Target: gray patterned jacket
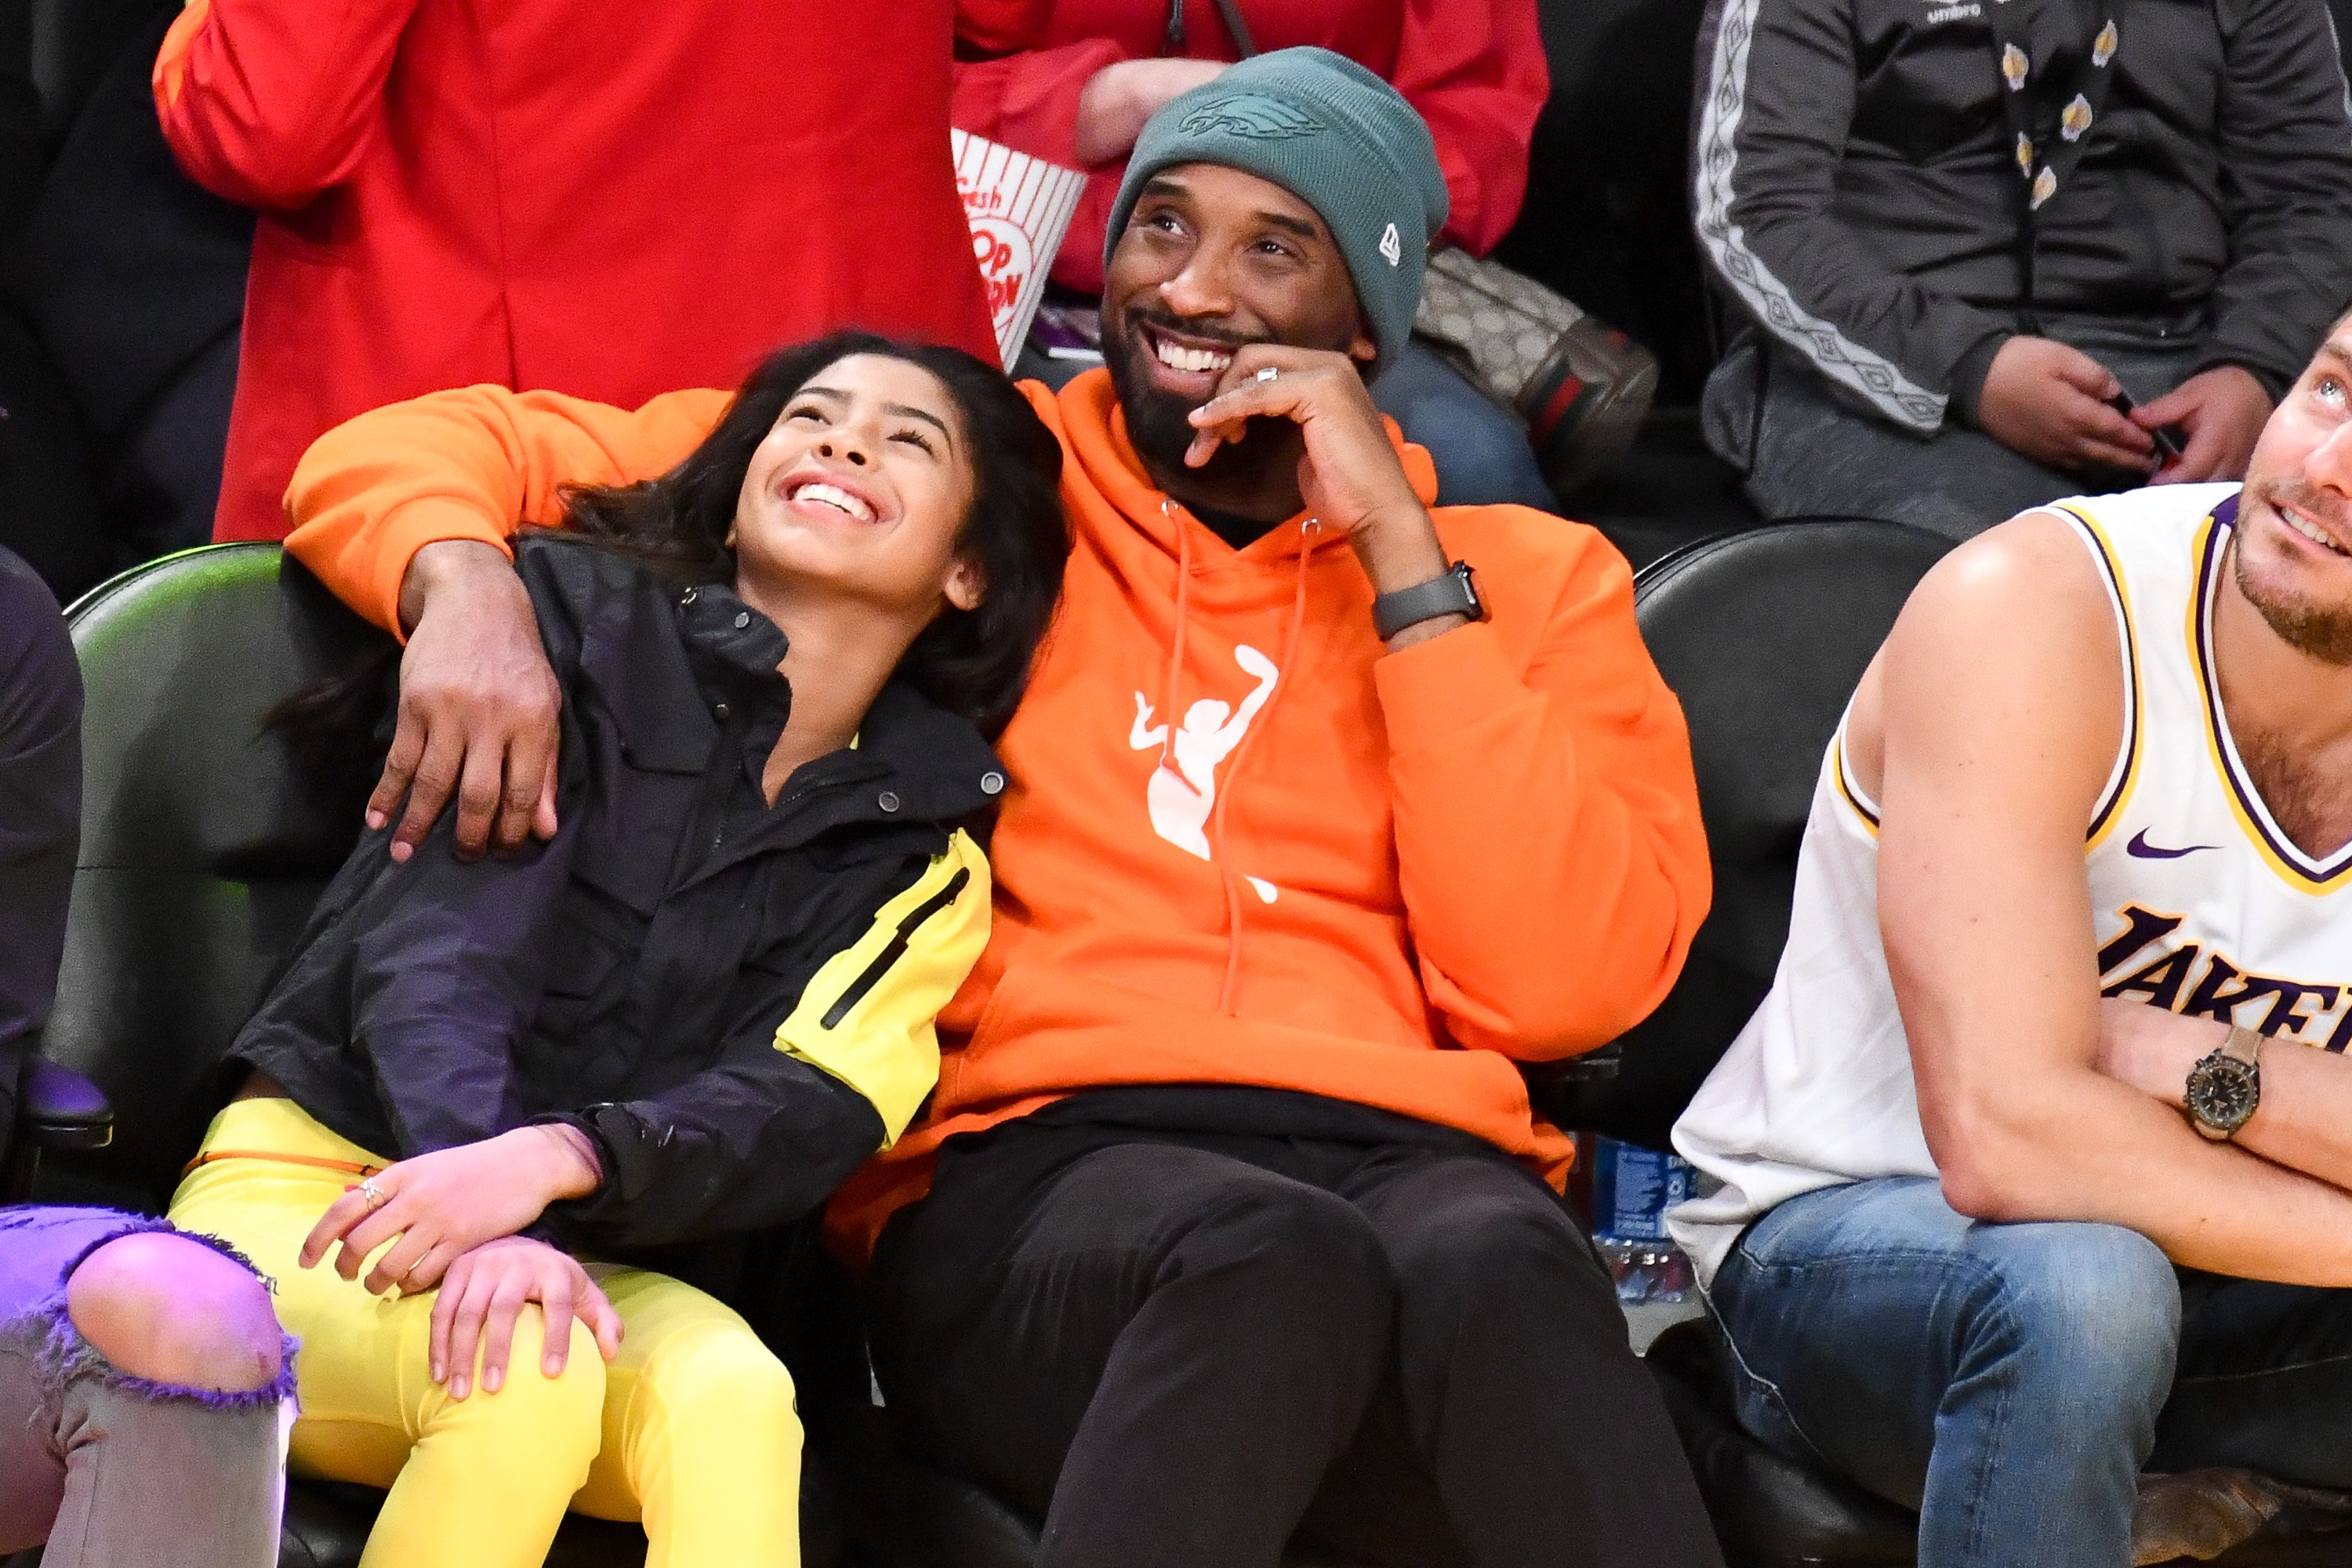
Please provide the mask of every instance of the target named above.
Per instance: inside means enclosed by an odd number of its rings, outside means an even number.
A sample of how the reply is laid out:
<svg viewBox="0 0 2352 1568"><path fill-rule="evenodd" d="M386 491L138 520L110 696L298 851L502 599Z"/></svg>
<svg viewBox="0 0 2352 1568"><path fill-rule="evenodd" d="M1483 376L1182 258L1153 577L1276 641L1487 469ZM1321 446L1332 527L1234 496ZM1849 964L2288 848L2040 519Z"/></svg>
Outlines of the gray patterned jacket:
<svg viewBox="0 0 2352 1568"><path fill-rule="evenodd" d="M2020 180L1986 6L2027 7L2035 89L2071 81L2103 20L2119 26L2114 79L2073 171L2042 210L2034 298L2045 311L2176 322L2206 335L2207 364L2241 363L2276 393L2294 378L2334 317L2352 300L2352 104L2324 0L1711 0L1699 37L1694 219L1717 282L1788 354L1818 369L1843 401L1925 437L1952 416L1968 421L1994 350L2018 329Z"/></svg>

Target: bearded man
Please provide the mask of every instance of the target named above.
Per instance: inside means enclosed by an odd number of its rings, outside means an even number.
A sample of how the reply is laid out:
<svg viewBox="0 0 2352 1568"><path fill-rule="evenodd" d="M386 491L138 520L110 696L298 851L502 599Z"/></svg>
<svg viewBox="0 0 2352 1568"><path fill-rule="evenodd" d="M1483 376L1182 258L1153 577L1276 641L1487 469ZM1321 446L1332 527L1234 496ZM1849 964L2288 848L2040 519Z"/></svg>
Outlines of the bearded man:
<svg viewBox="0 0 2352 1568"><path fill-rule="evenodd" d="M1955 551L1921 583L1862 682L1822 771L1801 858L1790 937L1773 991L1677 1125L1675 1143L1720 1186L1675 1211L1672 1226L1706 1277L1744 1422L1756 1436L1919 1511L1921 1568L2126 1568L2139 1474L2230 1468L2305 1486L2352 1487L2352 331L2343 320L2263 427L2246 480L2070 500L2021 515Z"/></svg>

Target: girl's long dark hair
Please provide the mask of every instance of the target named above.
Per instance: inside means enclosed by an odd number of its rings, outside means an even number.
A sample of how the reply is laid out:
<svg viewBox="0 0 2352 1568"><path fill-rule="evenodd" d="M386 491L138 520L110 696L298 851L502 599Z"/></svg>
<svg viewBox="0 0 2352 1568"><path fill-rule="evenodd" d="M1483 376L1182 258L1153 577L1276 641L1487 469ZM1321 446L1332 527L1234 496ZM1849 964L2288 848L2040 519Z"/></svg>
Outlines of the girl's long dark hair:
<svg viewBox="0 0 2352 1568"><path fill-rule="evenodd" d="M625 486L572 489L565 495L572 534L627 556L665 579L681 584L734 582L737 559L726 544L750 461L789 403L820 371L853 354L896 358L927 370L946 387L961 412L973 481L971 505L955 542L956 552L979 564L985 588L982 603L970 612L947 606L909 647L896 672L940 706L971 720L992 738L1010 718L1056 604L1070 544L1057 489L1063 459L1060 444L1020 392L994 367L957 348L901 342L863 331L841 331L774 353L747 377L720 422L688 458L658 478Z"/></svg>

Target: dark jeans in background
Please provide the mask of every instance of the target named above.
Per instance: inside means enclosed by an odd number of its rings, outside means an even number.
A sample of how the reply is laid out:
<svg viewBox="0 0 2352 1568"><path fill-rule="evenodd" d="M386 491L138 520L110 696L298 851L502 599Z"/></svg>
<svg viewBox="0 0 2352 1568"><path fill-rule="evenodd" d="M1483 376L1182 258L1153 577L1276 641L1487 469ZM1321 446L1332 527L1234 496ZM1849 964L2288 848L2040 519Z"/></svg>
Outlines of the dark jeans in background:
<svg viewBox="0 0 2352 1568"><path fill-rule="evenodd" d="M2135 489L2146 476L2110 468L2068 474L2042 467L1989 436L1951 420L1927 439L1841 402L1819 374L1781 347L1767 344L1752 333L1734 345L1708 380L1702 402L1702 423L1711 448L1746 476L1745 496L1769 521L1813 516L1864 518L1911 523L1962 541L2023 511L2068 496ZM2045 323L2048 335L2079 349L2105 365L2137 402L2147 402L2171 390L2198 368L2205 348L2200 335L2174 324L2160 328L2126 321L2053 317Z"/></svg>
<svg viewBox="0 0 2352 1568"><path fill-rule="evenodd" d="M1396 420L1407 439L1428 449L1438 480L1439 505L1518 504L1558 514L1562 507L1545 479L1522 423L1465 377L1440 353L1417 338L1410 341L1370 387L1376 407Z"/></svg>
<svg viewBox="0 0 2352 1568"><path fill-rule="evenodd" d="M67 1310L66 1282L83 1258L121 1236L173 1229L164 1221L100 1208L0 1206L0 1556L47 1542L46 1568L266 1568L276 1561L283 1487L283 1413L291 1408L293 1346L285 1346L278 1384L247 1394L226 1394L147 1383L118 1372L76 1331Z"/></svg>
<svg viewBox="0 0 2352 1568"><path fill-rule="evenodd" d="M902 1428L940 1463L1045 1519L1043 1568L1274 1568L1290 1542L1357 1562L1429 1568L1717 1568L1722 1559L1655 1386L1633 1356L1608 1275L1555 1194L1490 1147L1458 1133L1389 1119L1417 1133L1395 1142L1052 1123L1049 1110L946 1148L931 1194L886 1232L871 1279L876 1374Z"/></svg>
<svg viewBox="0 0 2352 1568"><path fill-rule="evenodd" d="M1919 1568L2014 1568L2029 1563L2128 1568L2137 1474L2232 1466L2305 1486L2352 1489L2352 1290L2293 1287L2177 1271L2152 1241L2123 1227L2088 1223L1999 1224L1971 1221L1949 1208L1933 1178L1893 1178L1839 1185L1788 1201L1754 1224L1717 1273L1710 1294L1743 1424L1761 1440L1920 1512Z"/></svg>

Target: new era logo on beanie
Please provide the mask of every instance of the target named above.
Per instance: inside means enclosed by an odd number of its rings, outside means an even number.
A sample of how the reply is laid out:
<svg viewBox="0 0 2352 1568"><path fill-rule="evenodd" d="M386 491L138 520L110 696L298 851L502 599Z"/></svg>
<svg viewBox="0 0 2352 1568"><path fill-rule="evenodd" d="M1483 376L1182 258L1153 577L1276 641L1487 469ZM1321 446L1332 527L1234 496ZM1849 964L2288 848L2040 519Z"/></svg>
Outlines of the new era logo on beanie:
<svg viewBox="0 0 2352 1568"><path fill-rule="evenodd" d="M1191 163L1234 167L1281 185L1312 206L1328 227L1345 262L1379 356L1374 371L1391 361L1409 336L1420 297L1428 244L1446 221L1448 197L1427 126L1399 93L1376 75L1340 55L1317 47L1294 47L1253 57L1164 106L1147 123L1135 147L1107 226L1106 268L1145 181L1161 170ZM1399 222L1399 196L1410 216Z"/></svg>

